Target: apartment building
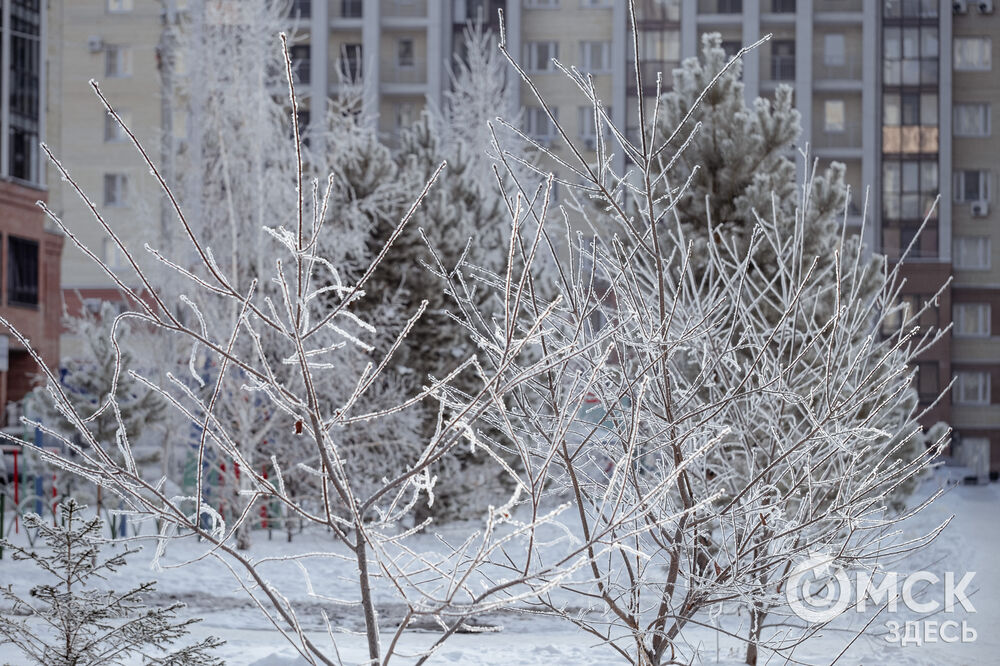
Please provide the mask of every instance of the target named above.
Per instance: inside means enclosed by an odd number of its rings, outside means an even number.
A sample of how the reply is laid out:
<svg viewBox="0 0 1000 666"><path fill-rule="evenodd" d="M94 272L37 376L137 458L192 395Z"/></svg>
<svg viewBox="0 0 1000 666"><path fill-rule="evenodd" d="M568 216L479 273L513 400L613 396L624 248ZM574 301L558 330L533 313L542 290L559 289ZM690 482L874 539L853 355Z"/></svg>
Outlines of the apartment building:
<svg viewBox="0 0 1000 666"><path fill-rule="evenodd" d="M0 275L0 315L25 335L50 367L56 367L59 358L60 294L60 259L64 237L46 225L46 218L36 202L47 198L44 175L39 154L39 141L44 140L47 103L43 83L46 76L46 64L43 53L48 28L40 0L1 0L0 5L0 175L0 254L4 265ZM39 369L23 345L5 330L0 330L0 419L7 426L7 404L20 400L32 386Z"/></svg>
<svg viewBox="0 0 1000 666"><path fill-rule="evenodd" d="M954 280L925 314L924 323L954 324L954 331L920 360L917 384L926 404L954 378L952 395L929 410L927 424L943 419L956 427L956 441L991 452L991 469L1000 470L1000 345L992 332L1000 332L1000 240L993 239L996 140L990 122L1000 83L991 66L992 37L1000 24L990 1L911 0L636 0L637 28L643 67L643 98L649 102L655 93L656 74L663 71L665 87L682 59L699 54L701 33L718 31L731 54L769 33L772 39L744 57L743 78L748 99L772 95L781 83L793 86L811 158L844 161L854 194L849 220L857 225L870 186L865 242L896 261L928 214L929 222L904 264L907 301L918 307L948 279ZM570 136L588 151L596 138L593 116L575 85L552 65L553 57L591 73L616 125L636 136L638 118L628 2L612 0L294 0L289 25L299 37L292 49L306 116L343 85L361 80L365 109L387 138L415 119L427 103L441 103L453 54L460 50L465 22L480 16L498 33L497 9L504 9L507 46L520 60ZM64 113L50 133L57 135L68 163L79 168L88 191L103 193L108 217L125 228L138 214L139 195L119 138L90 98L85 81L98 76L145 138L154 138L163 123L155 52L161 25L159 0L51 0L60 13L61 36L49 49L63 69L52 94L75 113ZM554 128L527 85L519 85L500 104L520 108L525 130L539 141L556 143ZM64 260L64 285L100 295L101 277L70 252ZM59 209L77 215L63 185L52 197ZM111 247L104 258L115 261Z"/></svg>
<svg viewBox="0 0 1000 666"><path fill-rule="evenodd" d="M47 94L52 112L48 119L48 144L107 222L136 248L157 237L149 235L150 227L159 217L159 192L125 133L106 111L89 82L95 79L112 105L154 156L159 157L162 116L157 50L162 30L162 4L157 0L47 0L51 37L47 45L50 70ZM59 174L52 165L46 165L51 186L50 205L96 257L100 257L112 269L131 279L125 259L96 222L89 206ZM71 311L76 311L84 302L119 299L111 277L72 243L67 245L62 262L63 294Z"/></svg>

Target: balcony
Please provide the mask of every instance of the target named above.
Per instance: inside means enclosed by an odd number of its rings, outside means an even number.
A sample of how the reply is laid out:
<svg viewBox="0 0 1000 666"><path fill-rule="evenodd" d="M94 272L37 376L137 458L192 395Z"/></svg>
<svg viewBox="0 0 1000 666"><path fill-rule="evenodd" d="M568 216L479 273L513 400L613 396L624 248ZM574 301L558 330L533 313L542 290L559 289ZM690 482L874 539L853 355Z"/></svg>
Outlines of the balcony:
<svg viewBox="0 0 1000 666"><path fill-rule="evenodd" d="M930 154L938 152L939 127L932 125L925 126L884 126L882 131L883 147L883 152L888 153L917 154Z"/></svg>
<svg viewBox="0 0 1000 666"><path fill-rule="evenodd" d="M859 123L845 124L844 130L835 132L822 130L812 132L812 147L817 157L846 159L851 158L860 158L862 154L862 129Z"/></svg>
<svg viewBox="0 0 1000 666"><path fill-rule="evenodd" d="M819 19L826 14L836 15L847 14L861 14L864 10L864 0L816 0L814 3L814 15Z"/></svg>
<svg viewBox="0 0 1000 666"><path fill-rule="evenodd" d="M655 95L656 89L657 74L662 72L663 78L661 92L672 88L674 70L680 67L680 62L676 60L642 60L641 65L642 84L644 97ZM627 95L632 96L636 93L635 68L635 61L628 61L626 71Z"/></svg>
<svg viewBox="0 0 1000 666"><path fill-rule="evenodd" d="M340 23L339 22L347 21L359 25L363 15L363 0L334 0L330 5L330 20Z"/></svg>
<svg viewBox="0 0 1000 666"><path fill-rule="evenodd" d="M743 4L742 0L699 0L698 5L699 14L740 14L743 10Z"/></svg>
<svg viewBox="0 0 1000 666"><path fill-rule="evenodd" d="M795 55L771 55L770 62L768 70L770 74L770 80L776 82L783 82L794 83L796 71Z"/></svg>
<svg viewBox="0 0 1000 666"><path fill-rule="evenodd" d="M817 81L855 81L860 82L863 75L863 68L861 58L856 56L849 56L842 64L829 64L822 61L814 66L814 79Z"/></svg>
<svg viewBox="0 0 1000 666"><path fill-rule="evenodd" d="M422 94L426 92L427 76L427 64L425 59L419 58L413 60L413 66L402 66L395 62L389 63L383 62L381 66L380 79L380 85L382 92L392 94Z"/></svg>
<svg viewBox="0 0 1000 666"><path fill-rule="evenodd" d="M426 21L428 14L428 5L427 0L381 0L381 16L383 20L387 20L391 23L399 20L410 21L417 19L422 21Z"/></svg>

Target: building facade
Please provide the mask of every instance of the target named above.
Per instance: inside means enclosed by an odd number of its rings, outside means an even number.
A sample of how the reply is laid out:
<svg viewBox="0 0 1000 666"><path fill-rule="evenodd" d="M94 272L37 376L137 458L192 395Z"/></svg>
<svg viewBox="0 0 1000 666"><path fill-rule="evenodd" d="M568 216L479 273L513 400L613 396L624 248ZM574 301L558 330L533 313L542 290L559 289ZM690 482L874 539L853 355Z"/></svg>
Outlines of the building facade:
<svg viewBox="0 0 1000 666"><path fill-rule="evenodd" d="M40 158L39 142L45 140L45 122L47 103L43 82L46 76L46 65L43 50L47 35L47 21L40 0L3 0L0 4L0 173L0 301L0 315L26 337L50 367L55 367L59 357L59 332L61 312L60 281L62 235L47 228L45 215L36 203L47 199L43 169ZM0 417L7 426L7 404L20 400L32 386L39 369L26 348L4 329L0 334L0 408Z"/></svg>
<svg viewBox="0 0 1000 666"><path fill-rule="evenodd" d="M857 226L867 205L866 246L896 262L907 247L905 299L917 309L930 300L923 323L955 327L919 360L917 383L928 425L942 419L955 427L957 445L988 450L993 471L1000 467L1000 274L1000 239L996 239L995 157L1000 146L991 128L992 106L1000 102L1000 78L992 71L991 46L1000 22L990 1L912 0L636 0L636 26L643 67L642 99L651 100L659 71L666 87L681 59L699 54L701 33L719 32L730 54L768 34L772 38L744 56L743 77L747 97L770 96L782 84L792 85L802 118L802 141L818 161L844 161L853 194L848 220ZM299 36L292 51L304 104L313 110L347 82L361 80L366 110L387 138L415 119L427 103L440 104L465 23L480 16L498 32L497 10L503 9L507 46L530 75L568 134L587 153L597 137L592 114L576 87L552 63L553 57L589 73L617 126L637 135L637 101L628 2L607 0L295 0L289 24ZM162 4L155 0L87 0L59 3L63 35L57 48L63 72L56 92L67 106L91 111L63 115L58 129L68 163L82 165L88 191L103 192L109 215L125 227L141 213L127 200L136 194L113 128L104 127L102 111L86 101L86 79L104 74L113 99L119 98L142 136L152 137L167 121L157 103L156 53ZM520 110L525 131L543 143L555 143L555 129L527 85L513 86L509 103ZM99 287L100 277L69 252L64 260L64 286ZM52 199L68 213L72 208L62 188ZM937 403L932 399L954 379L951 395Z"/></svg>

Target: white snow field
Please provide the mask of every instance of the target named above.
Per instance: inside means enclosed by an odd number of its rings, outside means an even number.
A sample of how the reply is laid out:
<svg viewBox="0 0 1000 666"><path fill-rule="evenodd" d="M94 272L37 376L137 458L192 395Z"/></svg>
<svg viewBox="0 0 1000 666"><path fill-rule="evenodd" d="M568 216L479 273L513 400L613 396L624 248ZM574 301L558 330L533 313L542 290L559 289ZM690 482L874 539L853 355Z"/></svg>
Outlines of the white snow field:
<svg viewBox="0 0 1000 666"><path fill-rule="evenodd" d="M932 545L894 567L903 576L907 571L926 570L943 578L951 570L957 579L974 570L973 613L959 607L952 613L941 612L926 619L939 623L965 621L977 634L975 642L945 642L941 639L915 644L900 645L887 642L885 621L905 622L923 617L900 606L895 613L881 614L870 626L878 634L856 640L842 657L836 659L853 634L847 628L862 626L872 615L853 614L846 622L839 621L795 650L792 656L797 663L859 665L974 666L1000 663L1000 520L1000 486L955 486L905 527L914 537L954 515L952 523ZM149 602L165 604L179 599L188 605L180 615L202 617L192 636L216 635L228 642L216 653L232 665L283 666L306 663L249 601L225 567L210 556L177 569L169 567L202 555L205 545L186 541L169 545L163 560L164 571L151 571L152 544L133 556L114 584L124 587L154 578L158 583L157 595ZM540 665L625 663L616 654L562 620L510 611L481 620L499 631L456 634L429 660L429 664ZM314 624L311 628L317 641L325 639L316 611L324 607L346 629L360 629L360 612L353 618L350 609L333 608L310 596L298 567L285 560L264 566L270 581L289 596ZM684 631L696 664L742 664L744 647L738 641L705 629ZM323 535L302 533L289 545L278 531L270 542L265 533L256 533L252 554L258 558L330 550ZM25 562L13 562L8 553L0 562L0 584L13 586L22 593L43 580L38 570ZM335 589L337 578L350 576L351 562L329 559L310 563L309 573L316 588ZM367 654L363 635L343 634L338 637L339 656L345 664L363 662ZM433 642L439 634L432 626L405 634L398 663L412 663L406 656ZM392 630L392 597L389 589L378 589L385 619L384 631ZM940 468L924 483L920 493L930 493L949 476ZM25 662L8 646L0 645L0 663L18 665ZM745 626L745 619L733 614L719 620L731 632ZM759 663L776 665L794 662L764 653ZM24 540L23 531L10 539Z"/></svg>

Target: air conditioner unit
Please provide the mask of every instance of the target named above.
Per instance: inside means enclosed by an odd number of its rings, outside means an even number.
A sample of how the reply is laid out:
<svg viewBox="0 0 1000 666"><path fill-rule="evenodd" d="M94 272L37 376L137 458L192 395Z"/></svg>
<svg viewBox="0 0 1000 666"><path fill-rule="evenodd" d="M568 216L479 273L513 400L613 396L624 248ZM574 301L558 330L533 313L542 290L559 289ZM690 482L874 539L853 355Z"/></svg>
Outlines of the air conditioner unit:
<svg viewBox="0 0 1000 666"><path fill-rule="evenodd" d="M103 39L98 36L90 36L88 39L88 49L90 53L96 53L102 51L104 46Z"/></svg>
<svg viewBox="0 0 1000 666"><path fill-rule="evenodd" d="M993 0L980 0L978 3L978 10L980 14L992 14L994 11L994 5Z"/></svg>
<svg viewBox="0 0 1000 666"><path fill-rule="evenodd" d="M968 14L968 0L955 0L952 2L953 10L953 14Z"/></svg>
<svg viewBox="0 0 1000 666"><path fill-rule="evenodd" d="M972 202L971 207L971 212L974 217L986 217L989 213L989 205L987 200L980 200Z"/></svg>

